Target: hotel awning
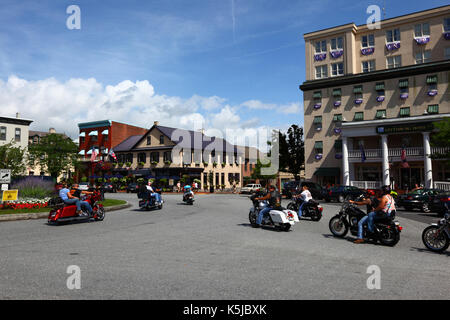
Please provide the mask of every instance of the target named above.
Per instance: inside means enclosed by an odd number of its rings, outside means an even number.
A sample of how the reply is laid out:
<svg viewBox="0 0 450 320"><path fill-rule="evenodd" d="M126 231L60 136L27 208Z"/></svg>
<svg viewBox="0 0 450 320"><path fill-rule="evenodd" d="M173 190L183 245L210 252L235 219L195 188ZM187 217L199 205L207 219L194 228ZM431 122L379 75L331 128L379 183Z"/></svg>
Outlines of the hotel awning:
<svg viewBox="0 0 450 320"><path fill-rule="evenodd" d="M85 150L82 150L77 154L81 155L85 155Z"/></svg>
<svg viewBox="0 0 450 320"><path fill-rule="evenodd" d="M328 177L334 176L332 177L340 176L340 168L336 167L320 167L322 168L317 168L317 169L314 174L316 176L330 176Z"/></svg>
<svg viewBox="0 0 450 320"><path fill-rule="evenodd" d="M102 130L102 135L108 135L109 134L109 130L107 129L103 131Z"/></svg>
<svg viewBox="0 0 450 320"><path fill-rule="evenodd" d="M89 136L98 136L98 131L91 131L89 134Z"/></svg>
<svg viewBox="0 0 450 320"><path fill-rule="evenodd" d="M85 132L81 132L79 135L79 137L85 137L86 133Z"/></svg>

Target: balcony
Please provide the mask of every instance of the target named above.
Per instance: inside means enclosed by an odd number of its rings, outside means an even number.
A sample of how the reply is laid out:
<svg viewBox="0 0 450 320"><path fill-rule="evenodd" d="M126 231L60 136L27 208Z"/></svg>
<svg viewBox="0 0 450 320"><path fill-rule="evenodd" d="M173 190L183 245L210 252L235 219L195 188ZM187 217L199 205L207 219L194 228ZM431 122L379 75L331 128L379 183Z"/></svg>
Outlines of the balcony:
<svg viewBox="0 0 450 320"><path fill-rule="evenodd" d="M423 147L411 147L409 148L405 148L406 152L406 156L408 160L424 160L424 151ZM364 149L366 160L381 161L382 157L382 149ZM350 162L361 162L361 150L348 150L348 157ZM402 148L388 148L388 157L396 158L401 159ZM450 151L450 147L431 147L431 155L444 154L449 151Z"/></svg>

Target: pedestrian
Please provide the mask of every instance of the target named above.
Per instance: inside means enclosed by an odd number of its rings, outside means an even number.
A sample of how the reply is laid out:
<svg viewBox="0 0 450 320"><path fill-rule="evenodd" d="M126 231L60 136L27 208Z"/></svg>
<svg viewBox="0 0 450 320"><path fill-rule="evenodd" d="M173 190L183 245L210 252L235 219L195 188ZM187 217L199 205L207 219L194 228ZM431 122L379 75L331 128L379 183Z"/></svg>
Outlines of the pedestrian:
<svg viewBox="0 0 450 320"><path fill-rule="evenodd" d="M179 193L181 189L181 183L179 182L177 182L177 192Z"/></svg>

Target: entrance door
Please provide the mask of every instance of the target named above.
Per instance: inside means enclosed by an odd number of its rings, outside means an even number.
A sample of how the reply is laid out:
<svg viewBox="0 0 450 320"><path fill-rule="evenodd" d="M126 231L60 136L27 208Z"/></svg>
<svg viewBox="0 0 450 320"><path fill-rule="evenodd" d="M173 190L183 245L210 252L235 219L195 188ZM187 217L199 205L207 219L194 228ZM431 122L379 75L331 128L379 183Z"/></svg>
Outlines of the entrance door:
<svg viewBox="0 0 450 320"><path fill-rule="evenodd" d="M423 169L421 168L401 168L400 171L400 188L402 189L406 189L410 190L410 189L414 188L415 184L416 184L420 185L423 181L422 176L423 178Z"/></svg>

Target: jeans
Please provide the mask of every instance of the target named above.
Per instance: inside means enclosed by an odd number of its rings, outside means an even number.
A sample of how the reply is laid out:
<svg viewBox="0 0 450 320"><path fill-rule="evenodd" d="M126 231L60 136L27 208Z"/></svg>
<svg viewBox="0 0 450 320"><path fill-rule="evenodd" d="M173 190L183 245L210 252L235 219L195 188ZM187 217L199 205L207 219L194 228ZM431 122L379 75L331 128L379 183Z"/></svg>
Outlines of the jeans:
<svg viewBox="0 0 450 320"><path fill-rule="evenodd" d="M77 211L81 211L81 201L78 199L66 199L68 200L64 200L64 203L68 205L76 205L77 209Z"/></svg>
<svg viewBox="0 0 450 320"><path fill-rule="evenodd" d="M299 220L302 215L302 209L304 205L306 202L302 202L299 208L298 214Z"/></svg>
<svg viewBox="0 0 450 320"><path fill-rule="evenodd" d="M376 212L370 212L370 213L362 218L358 223L358 238L361 239L363 238L363 226L367 221L367 224L369 232L373 232L374 230L374 221L376 214Z"/></svg>
<svg viewBox="0 0 450 320"><path fill-rule="evenodd" d="M152 193L151 196L155 198L156 202L161 202L161 195L158 193Z"/></svg>
<svg viewBox="0 0 450 320"><path fill-rule="evenodd" d="M270 212L271 208L269 207L267 207L265 208L260 211L256 221L257 224L260 225L262 224L262 222L264 215L265 215Z"/></svg>
<svg viewBox="0 0 450 320"><path fill-rule="evenodd" d="M88 211L89 214L92 214L93 211L91 205L86 201L80 201L80 203L81 207L82 207L87 211Z"/></svg>

